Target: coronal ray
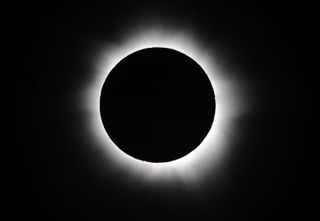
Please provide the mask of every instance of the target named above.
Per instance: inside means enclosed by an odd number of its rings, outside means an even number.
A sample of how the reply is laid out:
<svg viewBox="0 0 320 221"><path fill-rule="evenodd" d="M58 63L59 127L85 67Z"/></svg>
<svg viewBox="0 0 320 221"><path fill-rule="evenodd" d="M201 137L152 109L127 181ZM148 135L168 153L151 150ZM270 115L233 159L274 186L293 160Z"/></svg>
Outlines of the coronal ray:
<svg viewBox="0 0 320 221"><path fill-rule="evenodd" d="M219 65L217 59L219 52L214 50L214 45L203 45L204 40L200 37L195 35L191 30L186 29L180 30L162 25L143 28L137 25L139 31L123 31L125 37L117 43L101 43L97 48L93 57L92 70L92 79L87 83L87 87L83 91L81 101L87 117L88 133L92 141L104 155L106 166L117 169L130 177L135 177L136 181L140 177L141 182L169 183L179 179L187 185L197 186L208 173L212 174L219 173L225 162L226 157L230 151L230 143L232 140L232 134L236 134L235 127L235 118L248 111L248 102L249 98L245 91L246 86L241 79L238 79L234 70L230 70L226 67L227 59ZM216 109L214 122L207 136L197 148L187 155L179 159L173 161L162 163L151 163L138 160L126 154L119 149L115 145L108 136L103 126L100 114L100 95L103 84L108 74L118 62L130 54L139 50L152 47L159 47L173 49L189 56L199 64L208 76L214 89L216 101ZM219 61L224 60L219 57Z"/></svg>

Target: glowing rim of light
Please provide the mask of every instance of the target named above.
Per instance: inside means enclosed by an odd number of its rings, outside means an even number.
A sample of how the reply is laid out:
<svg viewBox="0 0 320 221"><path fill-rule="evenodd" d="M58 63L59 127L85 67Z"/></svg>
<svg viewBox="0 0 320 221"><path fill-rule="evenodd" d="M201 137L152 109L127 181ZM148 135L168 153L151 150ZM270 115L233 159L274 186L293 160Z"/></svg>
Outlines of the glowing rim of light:
<svg viewBox="0 0 320 221"><path fill-rule="evenodd" d="M147 179L153 180L158 177L163 181L172 179L175 177L186 180L198 180L202 175L210 170L211 173L221 166L221 162L228 151L229 134L233 132L232 127L233 119L243 113L245 106L242 102L245 98L242 88L224 68L217 64L212 48L207 46L201 46L191 31L183 30L171 30L170 28L157 27L145 28L139 31L127 31L126 38L118 45L110 43L102 44L95 51L96 56L93 63L94 75L84 92L83 105L88 116L89 132L91 134L92 142L96 142L102 152L106 158L106 163L115 168L121 168L129 174L141 175ZM191 152L185 156L176 160L168 162L156 163L146 162L132 157L124 152L113 143L103 126L100 114L100 100L101 90L106 78L110 72L122 59L135 52L143 49L152 47L169 48L180 52L191 58L200 65L207 75L213 88L215 95L216 107L214 121L210 130L201 144ZM215 164L215 170L211 167Z"/></svg>

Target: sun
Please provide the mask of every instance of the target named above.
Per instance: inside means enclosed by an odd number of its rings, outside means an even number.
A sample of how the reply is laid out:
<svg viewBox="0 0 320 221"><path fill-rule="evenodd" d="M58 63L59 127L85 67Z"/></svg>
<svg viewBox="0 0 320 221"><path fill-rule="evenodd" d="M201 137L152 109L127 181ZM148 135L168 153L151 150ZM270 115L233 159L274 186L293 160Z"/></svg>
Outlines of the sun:
<svg viewBox="0 0 320 221"><path fill-rule="evenodd" d="M198 184L209 173L218 173L226 162L226 157L230 151L229 144L231 141L229 135L235 132L234 126L236 117L244 113L249 108L241 102L249 99L242 89L245 86L235 77L235 73L231 72L217 61L220 52L214 50L214 43L209 44L205 44L203 38L198 33L197 37L192 30L186 28L178 30L175 28L154 25L151 27L141 27L136 31L128 30L123 32L124 37L116 44L110 42L99 44L99 49L95 51L95 55L92 61L93 72L91 81L87 82L87 86L83 91L81 95L81 100L82 106L85 110L88 129L89 138L104 156L105 160L105 166L114 168L121 173L129 174L128 176L134 175L135 179L140 179L152 182L169 183L177 179L183 180L183 182ZM173 161L161 163L151 163L135 159L121 151L111 140L107 134L103 126L99 110L101 89L108 74L118 62L130 54L143 49L152 47L167 48L178 51L190 57L200 65L207 75L215 91L216 107L215 118L213 123L211 129L203 141L197 148L187 155L179 159Z"/></svg>

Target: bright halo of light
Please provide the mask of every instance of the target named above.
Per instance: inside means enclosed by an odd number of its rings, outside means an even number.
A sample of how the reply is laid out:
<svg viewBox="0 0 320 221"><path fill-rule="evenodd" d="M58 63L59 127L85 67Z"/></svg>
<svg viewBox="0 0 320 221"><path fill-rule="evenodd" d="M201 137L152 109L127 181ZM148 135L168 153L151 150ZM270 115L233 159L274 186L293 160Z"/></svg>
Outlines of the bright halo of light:
<svg viewBox="0 0 320 221"><path fill-rule="evenodd" d="M230 149L229 150L230 135L234 133L234 119L245 112L247 108L244 101L248 98L242 88L244 87L233 74L228 73L228 69L218 64L217 59L218 51L215 52L213 47L206 45L201 45L198 37L189 29L180 30L168 28L154 26L142 28L138 31L126 31L125 37L116 44L110 43L102 43L98 45L95 54L92 65L93 70L92 77L87 84L87 87L82 95L82 105L86 112L88 127L88 132L92 142L96 144L105 159L105 164L126 174L133 179L138 180L153 182L162 183L169 183L177 179L181 180L185 183L192 185L192 183L198 184L208 173L213 174L223 167L222 163ZM153 47L160 47L173 49L182 53L190 57L200 65L208 76L214 89L216 104L216 109L213 123L211 129L201 144L193 151L187 155L179 159L173 161L162 163L151 163L142 161L134 158L121 151L111 140L105 130L100 115L100 98L101 90L107 76L117 63L127 56L139 50Z"/></svg>

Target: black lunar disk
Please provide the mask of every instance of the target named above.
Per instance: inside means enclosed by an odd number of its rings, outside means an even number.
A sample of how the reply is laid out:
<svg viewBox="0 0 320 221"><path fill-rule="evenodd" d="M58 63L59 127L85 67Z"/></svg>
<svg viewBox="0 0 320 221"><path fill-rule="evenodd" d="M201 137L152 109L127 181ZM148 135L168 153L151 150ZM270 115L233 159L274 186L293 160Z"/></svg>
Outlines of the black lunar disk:
<svg viewBox="0 0 320 221"><path fill-rule="evenodd" d="M123 59L114 67L105 80L101 93L100 108L102 121L107 133L113 142L124 152L137 159L152 162L168 162L185 156L197 147L207 135L213 122L215 110L215 101L214 92L210 80L202 68L191 58L175 50L164 48L147 48L133 53Z"/></svg>

